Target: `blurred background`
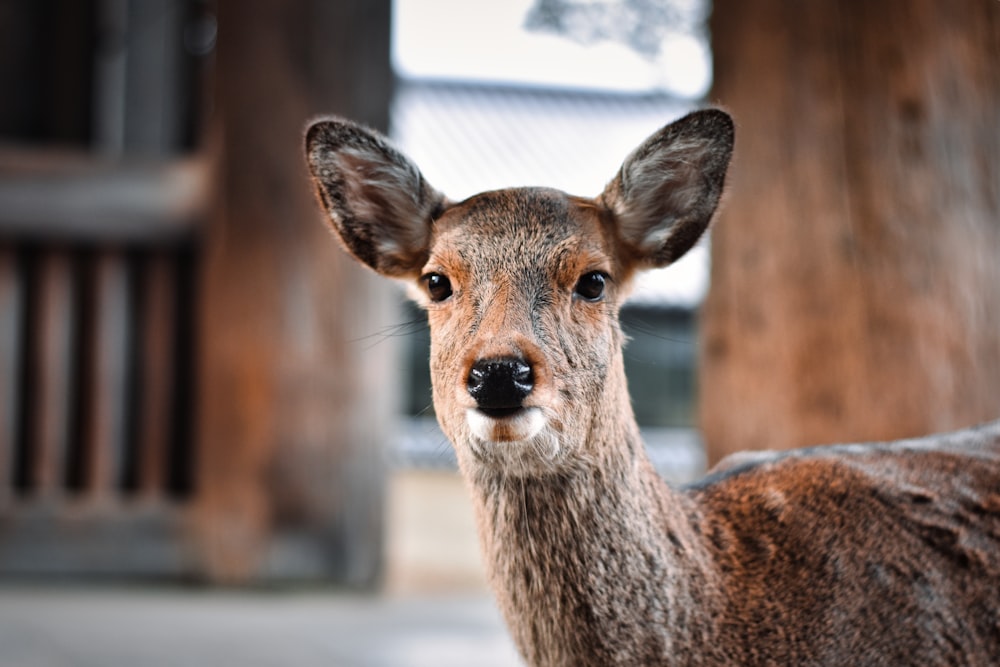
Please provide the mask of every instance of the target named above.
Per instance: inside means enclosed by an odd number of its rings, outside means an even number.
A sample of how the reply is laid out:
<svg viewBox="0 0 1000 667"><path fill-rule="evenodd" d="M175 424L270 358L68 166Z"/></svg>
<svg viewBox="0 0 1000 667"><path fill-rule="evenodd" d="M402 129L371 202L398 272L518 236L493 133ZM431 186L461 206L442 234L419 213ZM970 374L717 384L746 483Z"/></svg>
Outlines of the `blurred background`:
<svg viewBox="0 0 1000 667"><path fill-rule="evenodd" d="M707 240L675 266L646 275L622 313L630 389L653 461L666 478L682 484L731 451L904 437L1000 417L1000 68L1000 2L979 0L948 6L929 0L874 5L858 0L520 0L505 3L439 0L0 0L0 620L0 664L174 664L253 656L259 664L517 664L486 591L472 519L449 445L436 426L430 401L426 322L396 288L358 268L336 247L314 203L302 157L302 129L317 114L343 114L389 133L436 187L456 200L488 188L544 183L583 196L597 194L630 150L657 128L698 105L722 105L737 118L737 147L723 212ZM121 636L120 624L139 618L144 631Z"/></svg>

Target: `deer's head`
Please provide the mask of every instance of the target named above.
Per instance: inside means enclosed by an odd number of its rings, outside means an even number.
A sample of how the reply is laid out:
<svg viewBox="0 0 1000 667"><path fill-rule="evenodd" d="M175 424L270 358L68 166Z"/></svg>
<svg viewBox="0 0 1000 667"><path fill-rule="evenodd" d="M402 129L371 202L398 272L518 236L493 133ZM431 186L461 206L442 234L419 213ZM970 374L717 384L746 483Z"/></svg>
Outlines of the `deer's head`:
<svg viewBox="0 0 1000 667"><path fill-rule="evenodd" d="M618 311L635 271L670 264L690 249L707 227L718 203L733 144L733 124L727 113L709 109L689 115L661 129L630 154L603 192L594 199L571 196L552 189L520 188L486 192L453 204L427 183L416 166L377 134L345 120L320 120L307 130L306 151L319 198L345 247L353 256L382 275L408 281L411 295L428 311L431 333L431 367L436 413L464 468L513 475L560 471L600 459L617 423L633 423L622 368Z"/></svg>

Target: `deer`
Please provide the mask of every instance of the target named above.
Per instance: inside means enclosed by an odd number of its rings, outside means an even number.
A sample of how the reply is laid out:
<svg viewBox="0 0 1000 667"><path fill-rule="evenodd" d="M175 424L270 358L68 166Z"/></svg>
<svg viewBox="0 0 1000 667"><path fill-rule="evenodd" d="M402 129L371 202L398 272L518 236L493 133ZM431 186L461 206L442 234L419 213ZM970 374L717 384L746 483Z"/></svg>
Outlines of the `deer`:
<svg viewBox="0 0 1000 667"><path fill-rule="evenodd" d="M637 272L675 262L701 238L719 205L734 144L734 122L726 111L710 108L692 112L658 130L630 154L599 196L591 199L537 186L500 189L452 202L428 183L417 166L382 135L346 119L322 118L309 125L304 139L308 166L323 216L349 254L377 273L405 283L412 298L428 311L433 404L441 427L452 444L473 505L489 585L519 653L529 665L1000 665L1000 421L945 434L885 443L835 445L731 456L694 484L671 486L651 466L632 410L624 370L619 310Z"/></svg>

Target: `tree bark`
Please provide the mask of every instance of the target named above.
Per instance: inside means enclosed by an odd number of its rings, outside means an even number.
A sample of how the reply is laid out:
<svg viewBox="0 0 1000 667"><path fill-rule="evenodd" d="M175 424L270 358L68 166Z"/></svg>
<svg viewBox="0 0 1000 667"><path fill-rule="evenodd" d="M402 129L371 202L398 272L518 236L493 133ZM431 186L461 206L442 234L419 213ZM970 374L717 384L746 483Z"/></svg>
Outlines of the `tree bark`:
<svg viewBox="0 0 1000 667"><path fill-rule="evenodd" d="M217 198L205 246L201 339L199 502L196 535L210 578L237 582L260 576L320 576L359 586L376 582L381 566L383 448L391 429L395 392L377 380L388 376L395 357L389 337L371 338L393 322L393 299L384 286L348 260L328 233L314 201L304 164L302 135L307 119L321 113L339 113L386 130L392 81L389 59L389 0L326 2L322 0L220 0L214 124L210 139L216 164Z"/></svg>
<svg viewBox="0 0 1000 667"><path fill-rule="evenodd" d="M904 3L874 3L862 1L716 0L711 24L716 71L713 99L733 112L739 129L726 206L714 229L711 287L702 315L700 419L711 463L732 451L904 437L961 426L1000 416L1000 71L1000 2L949 3L921 0Z"/></svg>

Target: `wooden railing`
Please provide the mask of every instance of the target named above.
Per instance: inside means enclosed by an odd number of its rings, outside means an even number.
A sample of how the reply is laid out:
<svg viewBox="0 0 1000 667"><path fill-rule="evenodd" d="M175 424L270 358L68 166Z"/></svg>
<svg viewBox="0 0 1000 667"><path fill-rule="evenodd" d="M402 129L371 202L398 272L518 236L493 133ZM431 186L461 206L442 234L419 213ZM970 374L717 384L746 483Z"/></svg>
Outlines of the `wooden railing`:
<svg viewBox="0 0 1000 667"><path fill-rule="evenodd" d="M183 572L190 566L176 526L182 519L178 510L194 493L195 310L198 269L198 232L206 178L197 162L126 164L79 156L0 150L0 532L0 572ZM161 540L136 540L137 533L160 535Z"/></svg>

